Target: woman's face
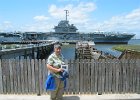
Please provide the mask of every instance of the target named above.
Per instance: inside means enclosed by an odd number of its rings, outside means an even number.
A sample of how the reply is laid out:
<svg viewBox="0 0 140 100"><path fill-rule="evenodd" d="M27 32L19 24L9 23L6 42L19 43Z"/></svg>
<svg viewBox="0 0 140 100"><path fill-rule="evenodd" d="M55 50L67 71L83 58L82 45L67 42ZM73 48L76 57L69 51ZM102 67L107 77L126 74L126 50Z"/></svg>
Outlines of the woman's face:
<svg viewBox="0 0 140 100"><path fill-rule="evenodd" d="M61 48L55 48L54 50L57 55L59 55L61 52Z"/></svg>

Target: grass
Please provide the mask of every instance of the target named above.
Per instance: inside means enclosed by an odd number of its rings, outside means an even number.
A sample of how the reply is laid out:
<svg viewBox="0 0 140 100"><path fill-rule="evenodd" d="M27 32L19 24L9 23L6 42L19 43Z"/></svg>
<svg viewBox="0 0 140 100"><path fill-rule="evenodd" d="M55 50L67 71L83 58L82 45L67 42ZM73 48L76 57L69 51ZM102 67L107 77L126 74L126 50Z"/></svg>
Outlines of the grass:
<svg viewBox="0 0 140 100"><path fill-rule="evenodd" d="M2 48L7 49L12 49L19 48L18 45L14 44L10 44L12 45L0 45L1 50Z"/></svg>
<svg viewBox="0 0 140 100"><path fill-rule="evenodd" d="M123 52L125 50L132 50L140 52L140 45L118 45L116 46L115 46L111 49L117 50Z"/></svg>

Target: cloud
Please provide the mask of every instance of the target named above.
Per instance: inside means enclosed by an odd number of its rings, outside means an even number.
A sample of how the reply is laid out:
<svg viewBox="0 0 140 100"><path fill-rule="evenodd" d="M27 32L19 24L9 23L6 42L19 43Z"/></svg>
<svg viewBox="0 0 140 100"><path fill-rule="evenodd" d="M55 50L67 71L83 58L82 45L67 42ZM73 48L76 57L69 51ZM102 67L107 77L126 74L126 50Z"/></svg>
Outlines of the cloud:
<svg viewBox="0 0 140 100"><path fill-rule="evenodd" d="M69 10L69 14L68 18L72 23L77 24L81 24L86 23L89 19L90 13L94 11L96 9L96 5L92 2L81 2L77 5L69 4L65 6L61 7L55 6L57 5L52 5L49 7L49 11L48 11L52 17L58 20L66 19L65 18L65 14L64 10L67 10L65 9Z"/></svg>
<svg viewBox="0 0 140 100"><path fill-rule="evenodd" d="M35 16L33 19L37 21L45 21L49 19L50 18L43 15L39 15L41 16Z"/></svg>
<svg viewBox="0 0 140 100"><path fill-rule="evenodd" d="M72 1L77 2L81 0L57 0L60 2L67 2Z"/></svg>
<svg viewBox="0 0 140 100"><path fill-rule="evenodd" d="M5 28L12 28L12 23L9 21L4 21L3 24Z"/></svg>
<svg viewBox="0 0 140 100"><path fill-rule="evenodd" d="M85 26L85 30L92 31L99 31L97 30L104 31L117 31L122 32L135 33L136 35L136 37L140 38L139 31L140 33L140 8L136 9L124 15L113 16L113 17L108 20L106 20L102 22L98 22L92 21L86 24Z"/></svg>
<svg viewBox="0 0 140 100"><path fill-rule="evenodd" d="M38 32L47 32L52 31L53 23L51 23L49 19L50 19L48 16L40 15L33 17L34 20L35 21L30 24L27 24L19 28L21 31L26 31L33 32L31 31Z"/></svg>
<svg viewBox="0 0 140 100"><path fill-rule="evenodd" d="M28 24L19 28L21 29L19 30L31 32L33 31L34 32L47 32L52 31L52 27L54 27L53 23L49 22L35 22L32 24Z"/></svg>
<svg viewBox="0 0 140 100"><path fill-rule="evenodd" d="M84 0L56 0L60 2L80 2L80 1L84 1ZM87 0L92 2L97 2L98 0ZM86 1L86 0L85 0Z"/></svg>
<svg viewBox="0 0 140 100"><path fill-rule="evenodd" d="M135 9L137 10L134 10L126 15L112 17L110 20L106 21L101 24L102 27L100 27L104 30L106 29L115 30L120 30L131 31L135 31L133 32L138 31L140 31L140 27L139 29L140 25L140 9Z"/></svg>
<svg viewBox="0 0 140 100"><path fill-rule="evenodd" d="M14 27L13 26L12 22L8 21L5 21L0 24L0 29L1 27L0 31L6 31L13 30Z"/></svg>
<svg viewBox="0 0 140 100"><path fill-rule="evenodd" d="M40 15L34 17L32 18L36 21L31 24L28 24L21 27L20 26L20 30L25 31L38 31L43 32L43 31L45 32L54 31L53 27L58 24L58 21L65 19L65 14L64 10L69 10L69 17L68 17L70 21L70 23L73 23L79 25L79 26L83 24L88 22L89 18L88 20L90 12L94 11L96 9L96 5L93 3L90 2L86 3L82 2L80 3L76 6L72 4L69 4L62 7L59 7L55 5L51 5L48 10L49 13L48 16ZM51 17L48 17L49 15Z"/></svg>
<svg viewBox="0 0 140 100"><path fill-rule="evenodd" d="M135 19L139 19L140 21L140 16L139 18L140 14L140 8L138 9L133 10L130 14L126 15L125 18L129 19L133 19L134 18Z"/></svg>

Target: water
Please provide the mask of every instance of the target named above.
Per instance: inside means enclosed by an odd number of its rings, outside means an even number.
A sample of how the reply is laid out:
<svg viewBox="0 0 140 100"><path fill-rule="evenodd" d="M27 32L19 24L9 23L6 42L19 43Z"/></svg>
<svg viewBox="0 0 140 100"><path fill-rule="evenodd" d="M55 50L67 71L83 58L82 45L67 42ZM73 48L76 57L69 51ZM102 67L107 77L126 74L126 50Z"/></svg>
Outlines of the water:
<svg viewBox="0 0 140 100"><path fill-rule="evenodd" d="M62 48L62 53L65 59L75 59L75 44L70 44L68 45L63 45Z"/></svg>
<svg viewBox="0 0 140 100"><path fill-rule="evenodd" d="M112 47L116 45L122 45L120 44L95 44L95 48L101 51L103 51L107 53L109 53L117 57L119 57L121 54L121 52L114 50L112 50ZM62 54L64 55L65 59L75 59L75 45L73 44L69 44L71 45L66 45L62 46ZM131 40L127 43L129 44L139 45L138 44L140 45L140 39L132 39L134 40Z"/></svg>
<svg viewBox="0 0 140 100"><path fill-rule="evenodd" d="M113 55L117 57L121 55L121 52L114 50L112 50L112 47L116 45L119 45L117 44L96 44L95 47L96 49L102 51Z"/></svg>
<svg viewBox="0 0 140 100"><path fill-rule="evenodd" d="M140 39L133 39L129 41L128 44L140 45Z"/></svg>

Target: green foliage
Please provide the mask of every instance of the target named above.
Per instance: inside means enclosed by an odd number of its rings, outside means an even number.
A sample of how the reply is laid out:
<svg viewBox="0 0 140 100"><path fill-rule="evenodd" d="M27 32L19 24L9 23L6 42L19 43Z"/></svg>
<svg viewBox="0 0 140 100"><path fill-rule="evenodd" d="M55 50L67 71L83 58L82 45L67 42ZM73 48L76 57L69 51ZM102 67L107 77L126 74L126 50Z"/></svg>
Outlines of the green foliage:
<svg viewBox="0 0 140 100"><path fill-rule="evenodd" d="M1 51L2 47L4 49L11 49L20 48L20 46L15 44L9 44L7 45L0 45L1 50L0 48Z"/></svg>
<svg viewBox="0 0 140 100"><path fill-rule="evenodd" d="M140 52L140 45L118 45L116 46L115 46L111 49L117 50L123 52L125 50L132 50Z"/></svg>

